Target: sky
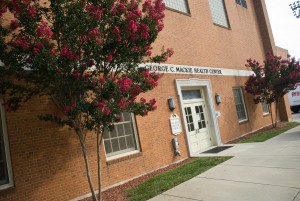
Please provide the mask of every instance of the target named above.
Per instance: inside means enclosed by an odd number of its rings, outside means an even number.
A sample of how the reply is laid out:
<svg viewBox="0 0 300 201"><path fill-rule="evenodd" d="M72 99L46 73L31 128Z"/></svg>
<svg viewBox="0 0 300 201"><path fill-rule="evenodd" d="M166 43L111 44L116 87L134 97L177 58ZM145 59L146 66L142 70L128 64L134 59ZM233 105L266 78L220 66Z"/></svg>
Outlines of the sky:
<svg viewBox="0 0 300 201"><path fill-rule="evenodd" d="M278 46L288 50L290 55L296 58L296 59L300 59L300 18L296 18L288 5L298 0L265 0L269 17L276 46Z"/></svg>

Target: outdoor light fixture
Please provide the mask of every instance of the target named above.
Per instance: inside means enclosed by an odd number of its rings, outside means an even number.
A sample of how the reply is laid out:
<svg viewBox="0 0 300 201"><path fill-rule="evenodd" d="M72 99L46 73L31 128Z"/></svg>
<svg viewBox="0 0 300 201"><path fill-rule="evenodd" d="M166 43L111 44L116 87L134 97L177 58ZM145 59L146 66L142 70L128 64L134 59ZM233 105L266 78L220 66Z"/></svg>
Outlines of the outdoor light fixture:
<svg viewBox="0 0 300 201"><path fill-rule="evenodd" d="M169 108L172 112L175 108L175 103L173 97L169 96L168 101Z"/></svg>
<svg viewBox="0 0 300 201"><path fill-rule="evenodd" d="M217 104L219 105L221 103L221 99L219 94L216 93L215 98Z"/></svg>
<svg viewBox="0 0 300 201"><path fill-rule="evenodd" d="M289 5L293 12L294 16L296 16L298 19L300 16L300 1L296 1L298 2L295 2Z"/></svg>

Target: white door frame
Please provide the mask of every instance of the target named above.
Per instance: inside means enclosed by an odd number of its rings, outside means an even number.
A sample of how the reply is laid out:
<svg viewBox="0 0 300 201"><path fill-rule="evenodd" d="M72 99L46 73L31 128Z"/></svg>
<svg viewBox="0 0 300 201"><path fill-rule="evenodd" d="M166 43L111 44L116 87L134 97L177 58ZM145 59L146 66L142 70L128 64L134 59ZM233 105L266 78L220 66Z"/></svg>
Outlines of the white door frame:
<svg viewBox="0 0 300 201"><path fill-rule="evenodd" d="M212 138L212 144L213 146L222 145L219 128L216 116L216 111L214 105L212 91L210 81L210 80L205 79L192 78L188 79L176 79L176 82L177 94L179 97L180 102L181 110L184 126L184 128L188 145L189 155L191 157L193 156L190 149L189 144L190 144L190 140L187 134L188 132L188 127L186 122L184 118L184 103L181 92L183 87L185 89L191 87L196 88L194 87L204 88L205 95L206 99L205 101L207 106L208 120L210 123L210 134Z"/></svg>

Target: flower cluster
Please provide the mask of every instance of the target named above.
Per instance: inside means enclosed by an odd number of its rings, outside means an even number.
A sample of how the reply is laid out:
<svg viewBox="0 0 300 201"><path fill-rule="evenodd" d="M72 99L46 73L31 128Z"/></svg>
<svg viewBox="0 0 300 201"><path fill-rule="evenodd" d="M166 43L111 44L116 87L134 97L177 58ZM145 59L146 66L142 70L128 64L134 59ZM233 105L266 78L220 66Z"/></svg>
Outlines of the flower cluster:
<svg viewBox="0 0 300 201"><path fill-rule="evenodd" d="M68 49L68 47L64 45L61 49L60 56L66 59L71 60L76 60L79 56L78 54L74 53L73 53L71 49Z"/></svg>
<svg viewBox="0 0 300 201"><path fill-rule="evenodd" d="M37 36L41 38L47 39L47 40L51 39L51 38L53 34L52 30L48 27L46 22L45 21L41 21L41 25L37 28L36 33Z"/></svg>
<svg viewBox="0 0 300 201"><path fill-rule="evenodd" d="M117 82L119 86L122 93L125 93L126 92L131 88L132 84L133 84L131 79L125 76L123 77L122 78L117 81L119 82Z"/></svg>
<svg viewBox="0 0 300 201"><path fill-rule="evenodd" d="M90 3L85 6L85 7L90 16L94 17L96 20L100 21L103 14L104 9L91 3Z"/></svg>
<svg viewBox="0 0 300 201"><path fill-rule="evenodd" d="M150 18L156 21L157 25L157 30L160 31L164 28L163 22L162 21L165 16L164 12L165 8L165 4L164 4L163 0L156 0L154 3L150 0L146 0L142 6L143 11L148 14Z"/></svg>

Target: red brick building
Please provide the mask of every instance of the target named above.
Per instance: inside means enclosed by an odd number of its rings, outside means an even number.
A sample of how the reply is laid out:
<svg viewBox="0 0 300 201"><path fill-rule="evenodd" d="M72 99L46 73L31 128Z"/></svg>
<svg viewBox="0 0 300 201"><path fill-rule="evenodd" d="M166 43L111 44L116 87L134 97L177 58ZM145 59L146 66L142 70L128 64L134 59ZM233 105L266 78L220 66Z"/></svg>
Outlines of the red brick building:
<svg viewBox="0 0 300 201"><path fill-rule="evenodd" d="M271 124L269 112L266 107L261 104L254 104L251 96L245 93L243 87L250 73L244 66L246 59L253 58L262 61L265 57L265 52L269 51L277 53L265 5L264 0L205 0L201 1L191 0L165 0L167 7L165 22L165 28L158 37L156 44L157 49L163 45L174 49L175 53L167 64L143 64L149 69L163 74L158 87L149 93L145 94L146 99L156 97L158 109L145 117L135 117L130 114L123 114L123 122L119 123L109 136L104 139L102 150L102 167L103 183L105 187L109 187L184 159L188 157L196 156L203 151L213 146L217 146ZM79 143L75 134L66 128L59 127L52 123L38 120L37 115L55 110L54 106L45 98L36 97L16 112L6 113L1 105L0 142L0 201L47 200L70 200L89 193L83 160ZM88 149L95 185L97 168L96 161L95 142L91 133L88 140ZM281 107L279 116L282 121L287 121L292 118L288 105L284 103ZM168 100L172 96L176 106L173 112L177 114L178 119L172 119L173 127L171 127L170 120L172 113L169 109ZM175 155L172 143L174 137L178 137L180 156Z"/></svg>

